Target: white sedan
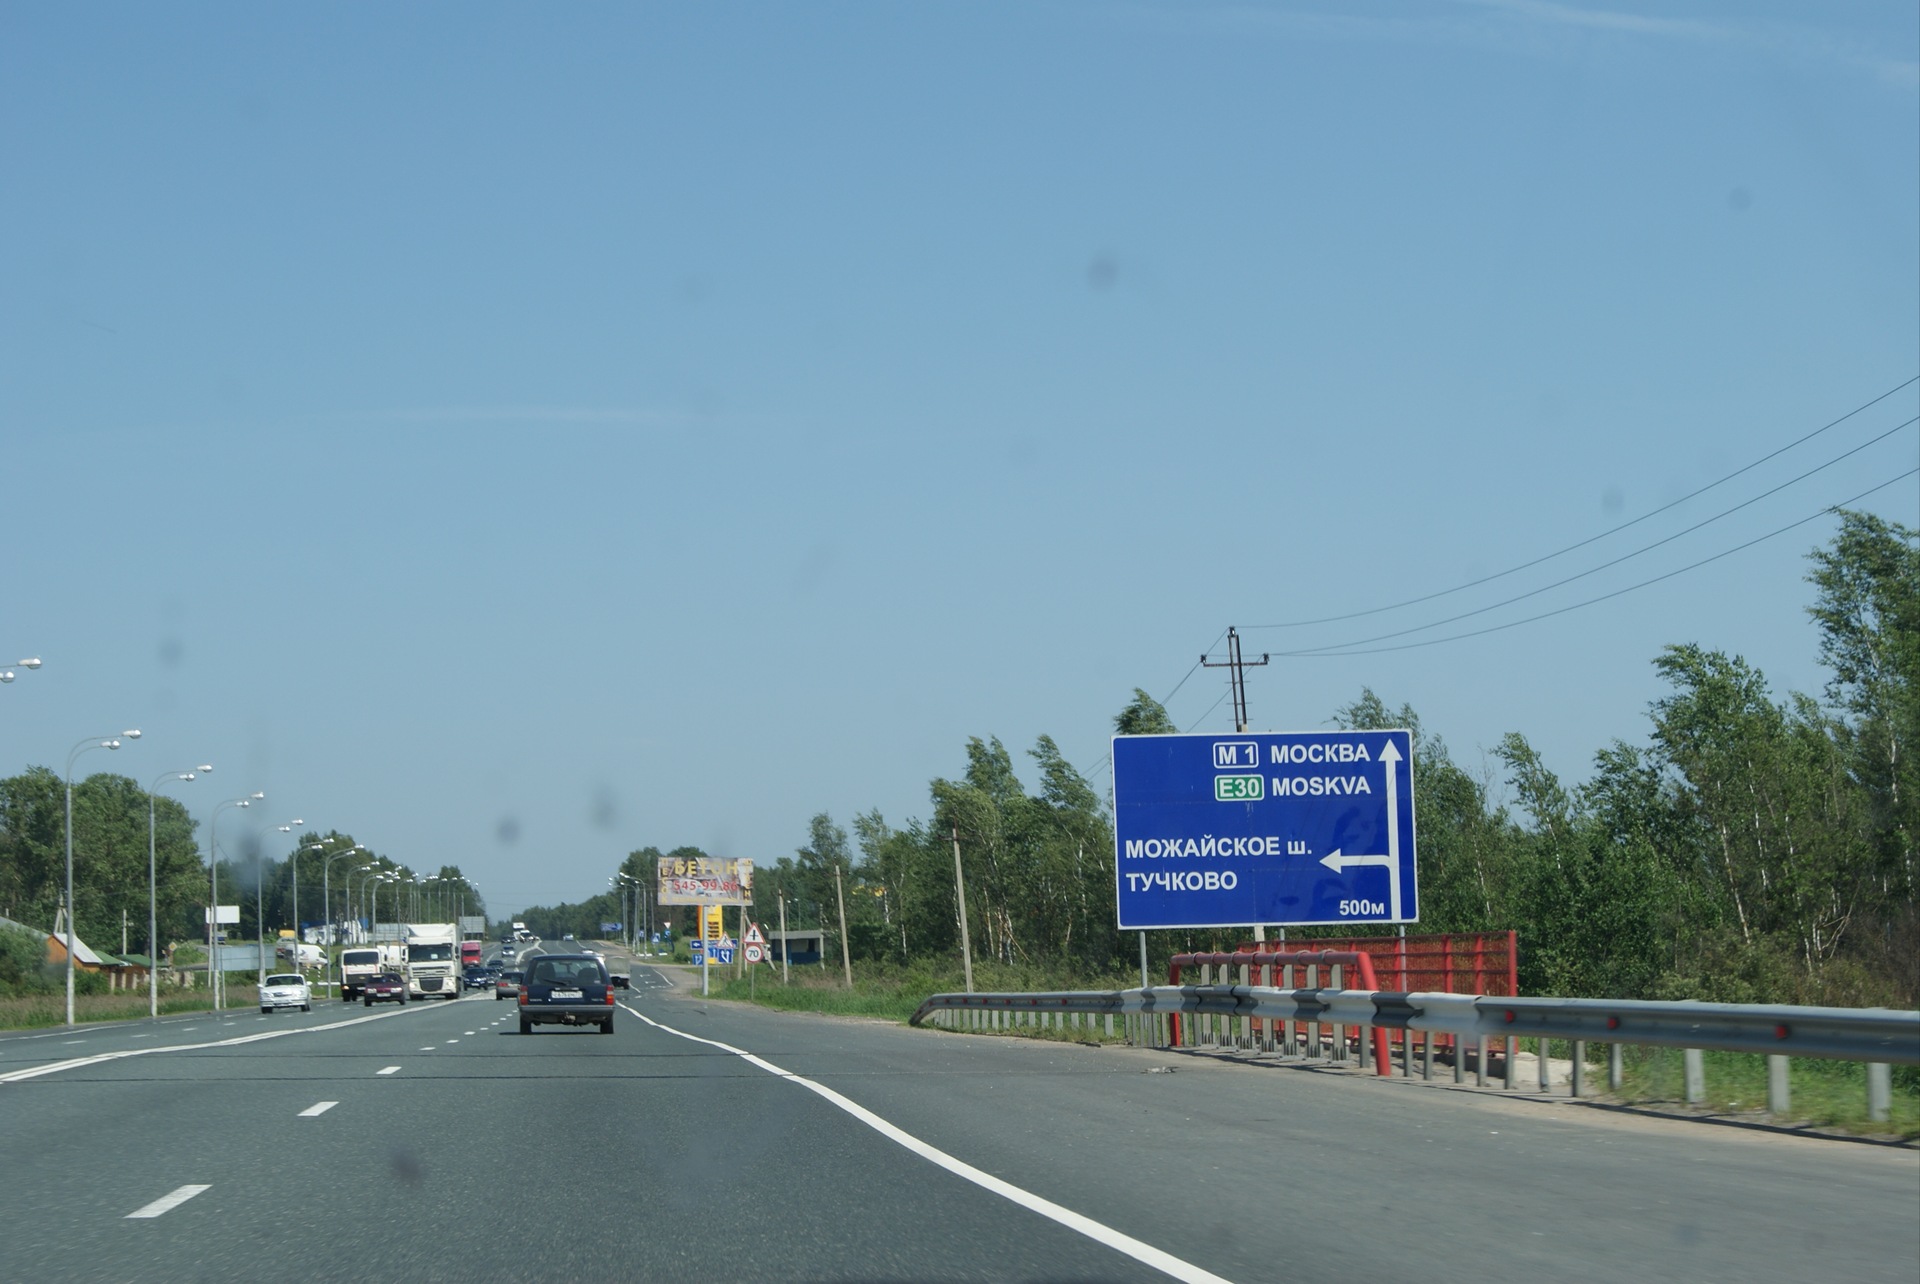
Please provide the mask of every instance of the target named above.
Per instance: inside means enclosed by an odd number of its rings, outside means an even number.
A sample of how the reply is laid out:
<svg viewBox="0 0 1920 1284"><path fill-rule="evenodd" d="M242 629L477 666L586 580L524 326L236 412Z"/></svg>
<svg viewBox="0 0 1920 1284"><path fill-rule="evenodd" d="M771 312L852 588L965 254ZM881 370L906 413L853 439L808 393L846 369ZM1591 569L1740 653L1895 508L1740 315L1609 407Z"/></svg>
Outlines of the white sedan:
<svg viewBox="0 0 1920 1284"><path fill-rule="evenodd" d="M263 1014L270 1014L281 1007L297 1007L303 1011L311 1011L312 996L309 984L305 977L299 974L275 974L267 977L260 991L259 1003Z"/></svg>

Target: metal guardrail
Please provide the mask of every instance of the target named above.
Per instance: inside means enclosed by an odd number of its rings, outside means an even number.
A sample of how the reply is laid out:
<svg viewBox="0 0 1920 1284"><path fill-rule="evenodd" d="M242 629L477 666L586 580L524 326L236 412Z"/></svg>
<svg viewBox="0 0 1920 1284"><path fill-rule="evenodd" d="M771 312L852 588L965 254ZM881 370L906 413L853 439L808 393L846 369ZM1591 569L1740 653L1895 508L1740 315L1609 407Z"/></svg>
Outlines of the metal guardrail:
<svg viewBox="0 0 1920 1284"><path fill-rule="evenodd" d="M948 1027L984 1031L1021 1027L1090 1029L1098 1019L1113 1038L1118 1017L1127 1041L1158 1048L1209 1042L1262 1051L1345 1060L1356 1029L1361 1062L1368 1060L1372 1030L1423 1033L1425 1077L1431 1078L1436 1037L1449 1042L1456 1083L1472 1056L1480 1085L1486 1085L1490 1040L1504 1043L1505 1087L1515 1087L1516 1046L1520 1037L1538 1039L1539 1090L1549 1090L1550 1040L1571 1042L1571 1092L1582 1095L1586 1044L1611 1044L1610 1083L1619 1086L1621 1044L1687 1049L1687 1098L1701 1100L1699 1049L1765 1054L1770 1058L1769 1109L1782 1115L1788 1108L1786 1064L1790 1056L1866 1062L1870 1118L1886 1118L1890 1065L1920 1065L1920 1011L1391 992L1326 988L1290 990L1259 986L1189 985L1128 990L934 995L910 1019L918 1027L937 1015ZM1411 1033L1401 1035L1404 1074L1412 1076L1416 1052ZM1372 1052L1380 1075L1392 1074L1385 1038Z"/></svg>

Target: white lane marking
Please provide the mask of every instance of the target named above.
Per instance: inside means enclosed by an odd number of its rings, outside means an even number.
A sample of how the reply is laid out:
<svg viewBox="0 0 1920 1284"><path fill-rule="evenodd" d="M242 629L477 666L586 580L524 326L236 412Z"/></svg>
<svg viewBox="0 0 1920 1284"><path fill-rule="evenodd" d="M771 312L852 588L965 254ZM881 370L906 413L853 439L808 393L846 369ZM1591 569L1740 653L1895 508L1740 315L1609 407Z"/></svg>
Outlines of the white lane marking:
<svg viewBox="0 0 1920 1284"><path fill-rule="evenodd" d="M477 1033L474 1031L465 1031L464 1034L466 1036L472 1036Z"/></svg>
<svg viewBox="0 0 1920 1284"><path fill-rule="evenodd" d="M437 1050L435 1046L430 1045L418 1049L421 1051L430 1051Z"/></svg>
<svg viewBox="0 0 1920 1284"><path fill-rule="evenodd" d="M630 1013L658 1029L690 1041L715 1047L737 1056L768 1073L808 1089L907 1150L976 1185L1187 1284L1231 1284L1222 1277L1056 1203L980 1170L917 1138L828 1087L777 1066L742 1049L675 1029L655 1021L628 1005L622 1004Z"/></svg>
<svg viewBox="0 0 1920 1284"><path fill-rule="evenodd" d="M444 1042L447 1044L456 1044L460 1041L457 1037L453 1039L449 1039Z"/></svg>
<svg viewBox="0 0 1920 1284"><path fill-rule="evenodd" d="M181 1031L182 1033L191 1032L198 1029L198 1027L184 1027Z"/></svg>
<svg viewBox="0 0 1920 1284"><path fill-rule="evenodd" d="M338 1101L321 1101L301 1112L296 1117L318 1117L337 1105Z"/></svg>
<svg viewBox="0 0 1920 1284"><path fill-rule="evenodd" d="M0 1084L20 1082L68 1070L86 1067L132 1057L236 1046L297 1035L340 1029L372 1021L407 1015L403 1008L322 1025L288 1027L224 1039L177 1045L162 1045L139 1049L127 1049L71 1059L0 1075Z"/></svg>
<svg viewBox="0 0 1920 1284"><path fill-rule="evenodd" d="M85 1039L65 1040L62 1046L72 1046L85 1042Z"/></svg>
<svg viewBox="0 0 1920 1284"><path fill-rule="evenodd" d="M158 1217L210 1188L208 1184L191 1184L182 1186L167 1195L144 1206L127 1215L125 1219L149 1219Z"/></svg>
<svg viewBox="0 0 1920 1284"><path fill-rule="evenodd" d="M379 1075L390 1075L400 1070L401 1066L396 1065L383 1068L376 1072Z"/></svg>
<svg viewBox="0 0 1920 1284"><path fill-rule="evenodd" d="M137 1034L130 1036L133 1039L144 1039L152 1036L149 1034Z"/></svg>

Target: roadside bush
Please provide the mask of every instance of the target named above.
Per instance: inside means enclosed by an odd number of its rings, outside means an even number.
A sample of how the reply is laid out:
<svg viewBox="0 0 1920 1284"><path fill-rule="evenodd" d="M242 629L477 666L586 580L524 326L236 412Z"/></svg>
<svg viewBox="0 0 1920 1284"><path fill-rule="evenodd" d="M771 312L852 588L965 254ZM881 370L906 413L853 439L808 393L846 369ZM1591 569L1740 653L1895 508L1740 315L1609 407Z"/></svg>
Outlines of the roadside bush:
<svg viewBox="0 0 1920 1284"><path fill-rule="evenodd" d="M37 933L9 927L0 929L0 995L12 996L44 993L54 988L55 980L46 963L46 943Z"/></svg>

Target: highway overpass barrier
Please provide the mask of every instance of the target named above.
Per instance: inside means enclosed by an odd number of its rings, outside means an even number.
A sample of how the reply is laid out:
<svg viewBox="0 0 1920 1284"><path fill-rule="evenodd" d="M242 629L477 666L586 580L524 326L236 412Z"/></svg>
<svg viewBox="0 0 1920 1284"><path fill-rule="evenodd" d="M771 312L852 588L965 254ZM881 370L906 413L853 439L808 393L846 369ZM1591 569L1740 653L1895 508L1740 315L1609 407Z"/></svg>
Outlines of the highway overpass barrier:
<svg viewBox="0 0 1920 1284"><path fill-rule="evenodd" d="M1627 1045L1678 1047L1686 1052L1686 1093L1689 1103L1704 1099L1700 1055L1703 1048L1768 1056L1770 1112L1788 1114L1787 1061L1794 1056L1866 1063L1869 1118L1884 1121L1890 1108L1890 1065L1920 1065L1920 1011L1710 1003L1497 996L1327 988L1289 989L1264 986L1208 984L1156 986L1135 990L931 995L910 1022L981 1032L1025 1029L1092 1032L1103 1022L1105 1035L1149 1047L1217 1046L1343 1063L1356 1046L1362 1064L1371 1059L1382 1076L1393 1072L1387 1039L1372 1037L1376 1029L1418 1033L1422 1076L1431 1079L1437 1040L1453 1045L1453 1080L1461 1082L1470 1059L1481 1087L1488 1083L1490 1041L1504 1043L1504 1088L1517 1087L1521 1039L1535 1039L1539 1092L1552 1090L1552 1040L1572 1045L1568 1081L1572 1096L1584 1095L1587 1044L1609 1044L1609 1087L1620 1086L1619 1047ZM1401 1074L1412 1077L1416 1061L1415 1038L1402 1040Z"/></svg>

